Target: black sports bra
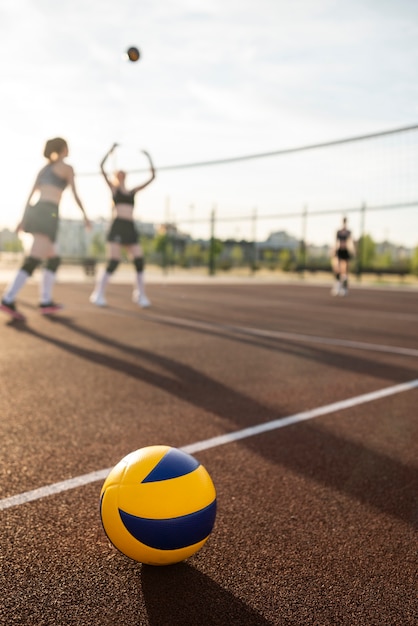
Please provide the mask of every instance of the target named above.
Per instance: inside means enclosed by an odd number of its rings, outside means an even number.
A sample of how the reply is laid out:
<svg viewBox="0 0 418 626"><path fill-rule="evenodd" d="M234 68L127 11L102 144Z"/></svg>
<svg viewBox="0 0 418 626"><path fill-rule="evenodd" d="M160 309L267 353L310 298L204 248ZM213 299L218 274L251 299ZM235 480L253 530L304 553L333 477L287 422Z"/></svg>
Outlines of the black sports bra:
<svg viewBox="0 0 418 626"><path fill-rule="evenodd" d="M113 200L115 205L120 204L126 204L134 206L134 203L135 195L132 191L125 193L120 190L120 188L116 188L114 192L113 193Z"/></svg>
<svg viewBox="0 0 418 626"><path fill-rule="evenodd" d="M38 176L38 185L49 185L63 190L68 186L68 181L64 178L55 174L52 168L54 163L51 163L46 166L41 171Z"/></svg>
<svg viewBox="0 0 418 626"><path fill-rule="evenodd" d="M347 229L342 229L337 231L337 239L341 242L345 242L351 236L351 232Z"/></svg>

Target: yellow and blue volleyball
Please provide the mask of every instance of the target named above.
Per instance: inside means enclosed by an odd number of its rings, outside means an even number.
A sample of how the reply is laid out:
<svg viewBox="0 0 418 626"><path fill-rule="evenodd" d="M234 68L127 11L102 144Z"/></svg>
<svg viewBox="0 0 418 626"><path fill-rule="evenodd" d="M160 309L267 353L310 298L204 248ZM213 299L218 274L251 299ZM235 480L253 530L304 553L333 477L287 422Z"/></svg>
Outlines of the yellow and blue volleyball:
<svg viewBox="0 0 418 626"><path fill-rule="evenodd" d="M195 458L179 449L162 445L143 447L127 455L111 470L102 487L100 501L101 520L106 534L111 542L120 552L139 562L152 565L166 565L180 562L197 552L206 542L213 528L216 515L216 491L209 473Z"/></svg>

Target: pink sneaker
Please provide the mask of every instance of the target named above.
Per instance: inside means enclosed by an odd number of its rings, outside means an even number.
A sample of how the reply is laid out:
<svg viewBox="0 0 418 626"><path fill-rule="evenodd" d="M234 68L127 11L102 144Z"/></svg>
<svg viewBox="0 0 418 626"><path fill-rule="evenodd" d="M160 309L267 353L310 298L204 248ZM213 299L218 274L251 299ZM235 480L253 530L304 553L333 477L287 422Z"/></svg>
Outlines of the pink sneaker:
<svg viewBox="0 0 418 626"><path fill-rule="evenodd" d="M10 303L8 303L3 299L1 302L0 306L0 310L1 310L11 316L13 319L21 321L25 321L26 320L25 316L18 311L17 310L15 305L14 302Z"/></svg>
<svg viewBox="0 0 418 626"><path fill-rule="evenodd" d="M39 309L41 313L41 314L46 315L57 313L63 309L63 307L61 304L57 304L53 302L48 302L50 303L44 303L39 305Z"/></svg>

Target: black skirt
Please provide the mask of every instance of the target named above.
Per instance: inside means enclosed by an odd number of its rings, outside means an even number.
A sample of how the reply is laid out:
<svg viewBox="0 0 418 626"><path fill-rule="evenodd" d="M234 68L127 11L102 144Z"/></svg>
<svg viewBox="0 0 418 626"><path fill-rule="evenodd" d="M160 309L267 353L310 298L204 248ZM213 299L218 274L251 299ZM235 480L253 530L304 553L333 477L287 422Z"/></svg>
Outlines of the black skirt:
<svg viewBox="0 0 418 626"><path fill-rule="evenodd" d="M349 251L348 250L343 248L344 249L338 249L337 251L337 255L338 259L343 260L349 260L351 259L351 255Z"/></svg>
<svg viewBox="0 0 418 626"><path fill-rule="evenodd" d="M120 218L115 218L112 224L107 237L108 242L118 243L122 245L133 245L138 243L139 234L133 221Z"/></svg>
<svg viewBox="0 0 418 626"><path fill-rule="evenodd" d="M47 236L52 242L56 242L58 228L59 210L58 205L52 202L46 201L40 201L32 206L28 206L25 212L23 220L23 231L33 234L42 234Z"/></svg>

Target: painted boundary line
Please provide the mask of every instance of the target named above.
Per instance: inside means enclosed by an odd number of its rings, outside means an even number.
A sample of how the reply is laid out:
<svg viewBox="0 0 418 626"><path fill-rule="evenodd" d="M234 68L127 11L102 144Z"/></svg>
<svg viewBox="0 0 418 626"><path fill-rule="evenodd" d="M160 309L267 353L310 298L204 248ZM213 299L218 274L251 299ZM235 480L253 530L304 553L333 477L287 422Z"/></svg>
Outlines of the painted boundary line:
<svg viewBox="0 0 418 626"><path fill-rule="evenodd" d="M418 378L411 381L382 389L313 409L233 432L184 446L182 450L190 454L206 450L287 426L295 424L335 412L411 390L418 387ZM26 492L0 500L0 511L21 505L28 502L34 501L95 482L104 480L112 468L97 471Z"/></svg>
<svg viewBox="0 0 418 626"><path fill-rule="evenodd" d="M268 338L289 340L301 342L321 344L344 347L368 351L374 351L407 356L418 357L418 349L393 346L357 341L303 334L253 328L196 321L173 317L153 314L150 314L145 316L149 321L164 322L181 326L205 330L218 330L229 331L235 333Z"/></svg>
<svg viewBox="0 0 418 626"><path fill-rule="evenodd" d="M218 324L211 322L203 322L195 320L189 320L185 318L144 313L140 318L150 322L170 324L192 329L211 331L221 331L225 333L232 333L236 335L245 335L249 336L288 340L303 343L310 343L343 347L351 349L392 354L418 358L418 349L399 346L395 346L350 340L288 332L253 328L222 324ZM137 314L103 309L100 314L106 314L111 316L128 317L136 317Z"/></svg>
<svg viewBox="0 0 418 626"><path fill-rule="evenodd" d="M301 334L289 333L277 331L266 331L249 328L240 328L242 332L258 336L263 336L287 339L310 343L316 343L370 351L375 351L414 357L418 357L418 349L400 347L349 340L321 337Z"/></svg>
<svg viewBox="0 0 418 626"><path fill-rule="evenodd" d="M171 324L187 328L211 331L220 331L243 335L276 339L280 339L294 341L302 343L310 343L343 347L356 350L373 351L378 352L418 358L418 349L399 346L395 346L350 340L288 332L253 328L222 324L218 324L211 322L203 322L195 320L189 320L185 318L145 313L140 318L150 322ZM122 312L104 308L100 314L122 317L136 317L135 313Z"/></svg>

